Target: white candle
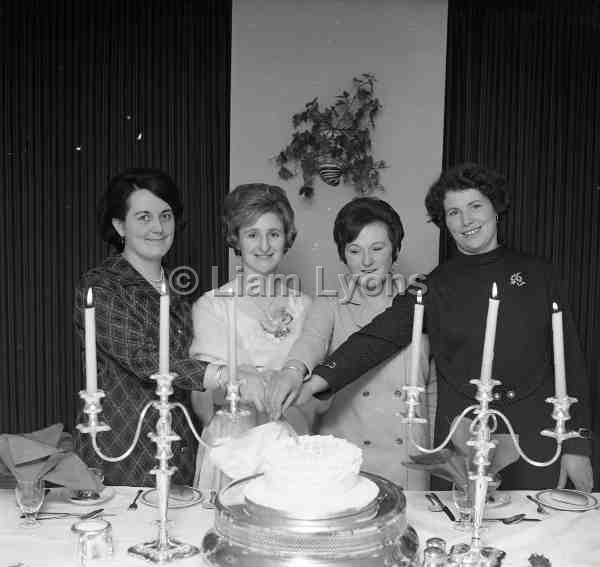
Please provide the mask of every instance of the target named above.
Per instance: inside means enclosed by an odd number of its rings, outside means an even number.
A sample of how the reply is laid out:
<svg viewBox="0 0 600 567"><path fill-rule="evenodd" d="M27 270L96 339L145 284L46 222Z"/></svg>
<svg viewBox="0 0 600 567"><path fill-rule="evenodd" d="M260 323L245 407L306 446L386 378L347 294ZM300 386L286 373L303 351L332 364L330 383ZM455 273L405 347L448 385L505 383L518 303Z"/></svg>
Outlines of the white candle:
<svg viewBox="0 0 600 567"><path fill-rule="evenodd" d="M489 300L486 322L485 335L483 353L480 378L483 383L489 383L492 377L492 370L494 354L494 348L499 302L497 298L497 286L495 282L492 287L492 294Z"/></svg>
<svg viewBox="0 0 600 567"><path fill-rule="evenodd" d="M159 374L169 374L169 330L170 308L170 298L166 284L163 280L161 287L160 300L159 338Z"/></svg>
<svg viewBox="0 0 600 567"><path fill-rule="evenodd" d="M85 348L86 370L86 387L87 393L95 393L97 390L97 370L96 347L95 318L95 309L93 305L93 294L91 286L87 293L85 312Z"/></svg>
<svg viewBox="0 0 600 567"><path fill-rule="evenodd" d="M553 345L555 384L555 397L560 399L567 396L566 389L565 360L564 357L564 345L563 324L562 311L559 310L557 303L553 303L552 324Z"/></svg>
<svg viewBox="0 0 600 567"><path fill-rule="evenodd" d="M414 312L412 332L411 353L412 357L409 378L409 386L417 386L418 382L418 375L420 364L420 357L422 337L422 328L423 322L424 306L422 303L422 291L418 289L417 298L414 308Z"/></svg>
<svg viewBox="0 0 600 567"><path fill-rule="evenodd" d="M237 301L235 287L230 298L228 298L228 358L229 374L229 378L230 382L235 381L237 376L236 370L237 366Z"/></svg>

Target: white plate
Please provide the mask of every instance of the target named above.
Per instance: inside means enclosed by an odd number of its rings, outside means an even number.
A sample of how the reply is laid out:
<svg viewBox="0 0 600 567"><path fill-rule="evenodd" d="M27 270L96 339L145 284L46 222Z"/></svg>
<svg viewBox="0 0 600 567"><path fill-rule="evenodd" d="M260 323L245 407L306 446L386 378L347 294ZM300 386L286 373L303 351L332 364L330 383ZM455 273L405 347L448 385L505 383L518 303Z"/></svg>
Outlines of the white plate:
<svg viewBox="0 0 600 567"><path fill-rule="evenodd" d="M598 500L590 494L578 490L556 489L548 489L539 492L534 495L534 499L542 505L556 510L567 511L585 511L593 509L598 506ZM585 499L585 503L580 504L570 503L561 497L564 495L561 493L570 493L579 495Z"/></svg>
<svg viewBox="0 0 600 567"><path fill-rule="evenodd" d="M105 502L112 498L115 494L115 489L111 486L106 486L100 493L98 498L84 498L86 499L73 497L73 491L63 487L59 496L64 500L70 503L83 506L91 506Z"/></svg>
<svg viewBox="0 0 600 567"><path fill-rule="evenodd" d="M201 502L202 498L202 493L197 489L190 487L185 487L185 492L178 490L172 491L169 496L168 507L169 509L182 508L192 506ZM141 501L145 504L152 507L158 507L158 496L157 489L156 488L145 491L141 496Z"/></svg>

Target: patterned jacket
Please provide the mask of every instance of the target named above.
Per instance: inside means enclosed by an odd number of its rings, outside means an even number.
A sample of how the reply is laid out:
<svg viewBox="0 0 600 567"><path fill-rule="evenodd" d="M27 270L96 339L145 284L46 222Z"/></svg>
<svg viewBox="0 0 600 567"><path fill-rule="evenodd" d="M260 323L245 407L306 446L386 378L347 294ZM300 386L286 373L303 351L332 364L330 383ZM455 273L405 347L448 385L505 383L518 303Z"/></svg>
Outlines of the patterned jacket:
<svg viewBox="0 0 600 567"><path fill-rule="evenodd" d="M107 395L102 400L101 420L111 426L111 431L100 433L97 438L100 448L109 456L118 456L128 448L134 437L140 412L146 403L156 398L156 383L148 378L158 370L159 294L121 255L109 257L98 267L91 270L84 275L76 291L74 318L75 326L83 346L85 298L88 288L93 287L96 326L98 385ZM158 413L153 407L146 415L137 446L127 458L117 463L103 462L95 453L88 435L76 434L75 439L79 452L88 465L100 466L104 471L106 485L154 485L154 476L148 473L157 465L155 444L148 438L148 433L154 429ZM189 390L201 390L206 362L188 358L188 351L192 336L190 305L179 296L172 294L170 308L170 370L178 375L174 382L175 392L171 400L180 402L189 407ZM181 437L181 441L174 443L171 464L179 468L172 480L177 483L192 484L197 443L180 409L175 409L172 414L174 431ZM85 417L81 413L77 422L82 423Z"/></svg>

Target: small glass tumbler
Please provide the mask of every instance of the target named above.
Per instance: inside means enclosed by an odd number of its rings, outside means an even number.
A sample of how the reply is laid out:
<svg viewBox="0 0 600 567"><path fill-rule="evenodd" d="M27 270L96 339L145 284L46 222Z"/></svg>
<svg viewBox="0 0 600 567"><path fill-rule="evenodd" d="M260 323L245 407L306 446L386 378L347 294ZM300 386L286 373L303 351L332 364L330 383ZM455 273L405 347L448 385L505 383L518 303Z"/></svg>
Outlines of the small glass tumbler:
<svg viewBox="0 0 600 567"><path fill-rule="evenodd" d="M472 526L473 507L474 505L473 491L471 489L471 483L458 483L454 482L452 488L453 500L459 516L454 525L455 528L464 531L470 530Z"/></svg>
<svg viewBox="0 0 600 567"><path fill-rule="evenodd" d="M24 516L23 520L20 524L21 527L30 528L37 527L40 525L37 519L37 514L43 503L45 495L45 484L43 480L40 479L36 480L18 480L15 489L15 495L17 503Z"/></svg>
<svg viewBox="0 0 600 567"><path fill-rule="evenodd" d="M108 521L100 519L89 519L77 522L72 526L71 530L78 535L77 554L77 559L79 567L85 567L91 562L106 560L113 556L113 544L112 529L111 525Z"/></svg>

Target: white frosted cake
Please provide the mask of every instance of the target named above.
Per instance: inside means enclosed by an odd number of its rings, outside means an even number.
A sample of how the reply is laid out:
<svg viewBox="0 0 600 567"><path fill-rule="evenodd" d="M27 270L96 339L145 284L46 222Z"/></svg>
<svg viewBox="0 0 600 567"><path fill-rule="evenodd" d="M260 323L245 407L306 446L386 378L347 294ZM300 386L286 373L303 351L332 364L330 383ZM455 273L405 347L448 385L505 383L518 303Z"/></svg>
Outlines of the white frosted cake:
<svg viewBox="0 0 600 567"><path fill-rule="evenodd" d="M350 509L360 509L367 505L377 496L378 488L373 482L359 475L362 459L362 450L346 440L330 436L304 436L282 440L273 444L265 454L262 469L264 474L251 481L246 488L245 498L256 504L279 510L295 517L323 517Z"/></svg>

